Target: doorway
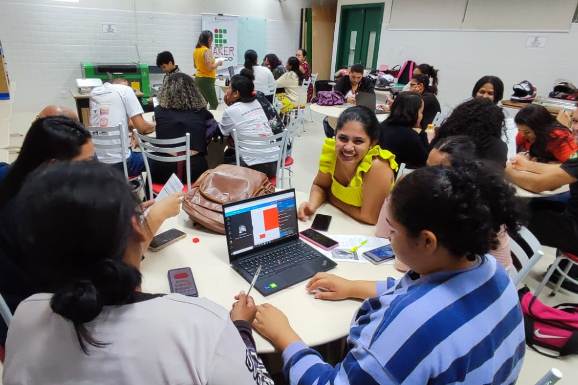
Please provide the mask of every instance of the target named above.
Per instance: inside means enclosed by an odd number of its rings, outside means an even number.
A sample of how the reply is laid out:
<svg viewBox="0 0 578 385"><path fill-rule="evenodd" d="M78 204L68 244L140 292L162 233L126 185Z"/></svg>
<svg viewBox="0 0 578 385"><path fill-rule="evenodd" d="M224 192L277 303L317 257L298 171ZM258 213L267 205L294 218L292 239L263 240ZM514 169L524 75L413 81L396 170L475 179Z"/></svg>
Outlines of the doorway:
<svg viewBox="0 0 578 385"><path fill-rule="evenodd" d="M382 20L384 7L383 3L374 4L352 5L342 6L336 65L335 71L341 68L349 67L354 64L362 64L367 69L376 69Z"/></svg>

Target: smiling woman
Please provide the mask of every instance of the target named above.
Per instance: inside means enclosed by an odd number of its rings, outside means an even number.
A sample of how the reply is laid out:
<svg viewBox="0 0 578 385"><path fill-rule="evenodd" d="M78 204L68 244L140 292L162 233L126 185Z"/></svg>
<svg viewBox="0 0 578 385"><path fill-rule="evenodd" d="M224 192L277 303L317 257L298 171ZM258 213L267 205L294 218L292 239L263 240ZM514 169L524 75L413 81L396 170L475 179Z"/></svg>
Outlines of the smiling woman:
<svg viewBox="0 0 578 385"><path fill-rule="evenodd" d="M392 153L383 149L377 144L379 127L375 114L365 107L357 106L346 109L340 116L337 123L336 139L326 139L321 154L318 173L312 185L309 200L299 207L299 218L304 220L313 215L317 209L323 202L328 201L355 219L365 223L376 224L379 214L379 210L390 191L393 181L393 170L397 170L397 164Z"/></svg>

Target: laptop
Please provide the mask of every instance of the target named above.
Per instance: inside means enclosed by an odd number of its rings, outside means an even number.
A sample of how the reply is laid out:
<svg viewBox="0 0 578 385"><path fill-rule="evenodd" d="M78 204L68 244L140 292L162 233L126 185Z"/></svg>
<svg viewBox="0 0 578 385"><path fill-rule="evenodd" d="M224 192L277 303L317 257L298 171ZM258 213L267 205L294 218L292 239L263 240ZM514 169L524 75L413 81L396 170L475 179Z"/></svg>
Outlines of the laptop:
<svg viewBox="0 0 578 385"><path fill-rule="evenodd" d="M375 113L376 109L376 94L374 93L362 92L358 92L356 95L356 105L360 106L364 106L368 108Z"/></svg>
<svg viewBox="0 0 578 385"><path fill-rule="evenodd" d="M310 278L318 272L326 271L335 267L336 263L301 240L299 236L295 190L290 189L259 197L252 198L223 205L224 223L230 264L247 282L251 282L258 267L262 266L261 273L254 286L264 297Z"/></svg>

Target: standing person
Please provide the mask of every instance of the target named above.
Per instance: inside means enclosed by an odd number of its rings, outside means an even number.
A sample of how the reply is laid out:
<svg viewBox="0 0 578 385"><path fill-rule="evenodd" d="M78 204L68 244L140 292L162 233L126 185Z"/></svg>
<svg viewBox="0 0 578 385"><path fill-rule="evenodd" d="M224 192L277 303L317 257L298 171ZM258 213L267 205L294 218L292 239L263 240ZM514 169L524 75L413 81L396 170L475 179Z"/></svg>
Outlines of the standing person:
<svg viewBox="0 0 578 385"><path fill-rule="evenodd" d="M415 68L413 75L427 75L429 79L429 89L434 95L438 95L438 70L432 66L426 63L422 63Z"/></svg>
<svg viewBox="0 0 578 385"><path fill-rule="evenodd" d="M99 163L90 162L85 165L74 163L55 164L38 171L24 185L17 203L21 213L19 235L27 264L43 291L20 303L11 323L8 337L3 381L5 385L23 384L138 384L237 384L250 385L273 384L256 354L248 325L252 322L256 310L252 299L241 293L231 312L206 299L174 294L160 294L141 292L141 255L152 239L151 228L156 226L143 213L139 203L120 174ZM178 215L180 208L178 196L174 199L165 198L158 203L168 202L161 209L167 217Z"/></svg>
<svg viewBox="0 0 578 385"><path fill-rule="evenodd" d="M395 255L412 269L399 280L389 278L380 282L345 279L329 273L318 273L307 284L307 292L322 300L339 300L356 299L364 300L352 322L348 337L349 351L343 360L335 366L325 363L318 353L303 343L282 312L270 304L259 305L253 326L282 353L286 378L289 385L366 384L514 384L522 367L525 348L524 321L516 289L504 270L488 252L502 224L516 232L519 226L514 190L500 177L474 162L455 167L427 167L415 171L396 183L391 195L387 219L392 227L390 238Z"/></svg>
<svg viewBox="0 0 578 385"><path fill-rule="evenodd" d="M374 85L372 81L366 77L364 77L364 72L365 68L360 64L355 64L349 68L348 75L340 78L336 83L334 87L334 91L339 91L344 97L347 103L354 104L356 103L356 96L358 92L374 93Z"/></svg>
<svg viewBox="0 0 578 385"><path fill-rule="evenodd" d="M201 94L192 77L182 73L175 73L167 78L159 96L159 105L154 109L156 125L156 139L174 139L190 133L190 143L191 155L190 159L191 177L191 182L195 181L202 173L208 169L208 164L205 157L207 153L207 141L206 134L209 122L214 116L206 109L207 103ZM176 173L179 168L177 163L158 162L149 158L151 170L151 176L154 183L166 183L172 173ZM186 184L186 174L178 177Z"/></svg>
<svg viewBox="0 0 578 385"><path fill-rule="evenodd" d="M258 65L258 57L256 51L252 50L246 50L244 57L245 57L244 68L252 74L255 78L254 83L255 91L263 93L271 104L273 102L273 98L276 90L276 83L273 74L270 70L263 66Z"/></svg>
<svg viewBox="0 0 578 385"><path fill-rule="evenodd" d="M311 75L311 71L309 63L307 61L307 51L303 48L299 48L296 53L295 57L299 60L299 69L302 73L304 79L310 79ZM313 86L311 83L307 91L307 103L312 99L313 91Z"/></svg>
<svg viewBox="0 0 578 385"><path fill-rule="evenodd" d="M179 66L175 64L174 58L171 52L167 51L163 51L158 54L156 60L156 65L161 69L164 74L163 81L163 86L170 74L179 73L180 71Z"/></svg>
<svg viewBox="0 0 578 385"><path fill-rule="evenodd" d="M479 79L475 84L472 90L472 98L480 97L489 99L495 104L499 104L503 98L504 89L504 85L501 79L498 77L490 75L486 75Z"/></svg>
<svg viewBox="0 0 578 385"><path fill-rule="evenodd" d="M218 107L218 101L215 88L216 70L219 66L223 64L223 60L215 60L211 50L213 39L213 35L211 31L205 30L199 36L197 44L193 54L194 66L196 68L195 79L196 83L200 90L203 96L208 102L211 110L216 110Z"/></svg>
<svg viewBox="0 0 578 385"><path fill-rule="evenodd" d="M127 79L117 78L110 83L106 83L102 86L97 87L92 90L90 96L90 125L93 127L113 127L120 124L123 135L125 135L127 139L126 143L130 143L129 121L141 134L148 134L154 132L155 125L144 120L142 107L132 88L128 86ZM125 155L129 177L139 176L145 169L143 155L139 152L132 151L127 146ZM104 163L111 164L122 172L123 168L122 160L118 153L101 153L97 159Z"/></svg>
<svg viewBox="0 0 578 385"><path fill-rule="evenodd" d="M275 81L286 72L286 68L276 54L271 53L266 55L263 62L263 66L267 67L273 74Z"/></svg>
<svg viewBox="0 0 578 385"><path fill-rule="evenodd" d="M540 105L530 104L519 111L516 115L514 119L518 129L518 134L516 138L517 152L527 152L530 158L537 161L546 163L553 162L563 163L578 150L578 146L571 130L561 125L550 113L546 108Z"/></svg>
<svg viewBox="0 0 578 385"><path fill-rule="evenodd" d="M413 75L410 83L410 91L418 93L422 98L424 104L423 117L421 123L421 128L425 130L433 121L437 113L441 111L441 107L437 98L431 91L429 83L430 81L428 75Z"/></svg>

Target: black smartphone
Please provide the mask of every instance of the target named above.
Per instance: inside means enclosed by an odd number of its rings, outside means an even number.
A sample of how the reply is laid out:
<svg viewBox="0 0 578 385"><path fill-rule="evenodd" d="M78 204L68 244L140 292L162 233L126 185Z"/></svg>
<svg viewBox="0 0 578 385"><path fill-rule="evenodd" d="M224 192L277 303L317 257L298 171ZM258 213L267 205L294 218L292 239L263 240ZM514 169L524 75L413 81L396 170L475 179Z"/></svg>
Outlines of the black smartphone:
<svg viewBox="0 0 578 385"><path fill-rule="evenodd" d="M325 250L330 250L338 246L338 242L312 229L308 229L300 232L300 236L319 247Z"/></svg>
<svg viewBox="0 0 578 385"><path fill-rule="evenodd" d="M153 251L158 251L176 241L185 237L186 233L176 229L170 229L168 230L156 235L151 242L148 248Z"/></svg>
<svg viewBox="0 0 578 385"><path fill-rule="evenodd" d="M177 293L189 296L197 297L198 293L191 269L188 267L184 268L180 268L174 269L168 271L168 276L170 288L171 293Z"/></svg>
<svg viewBox="0 0 578 385"><path fill-rule="evenodd" d="M316 215L311 226L311 228L319 231L326 231L330 228L329 227L332 217L328 215L320 214L316 214Z"/></svg>
<svg viewBox="0 0 578 385"><path fill-rule="evenodd" d="M390 244L383 246L364 252L363 255L369 259L372 263L377 264L393 259L395 256L392 248Z"/></svg>

